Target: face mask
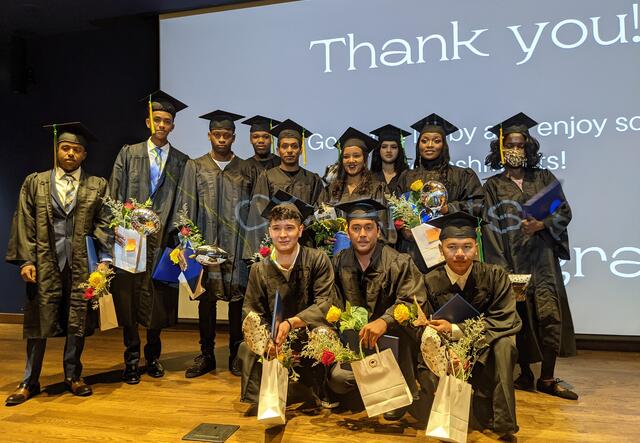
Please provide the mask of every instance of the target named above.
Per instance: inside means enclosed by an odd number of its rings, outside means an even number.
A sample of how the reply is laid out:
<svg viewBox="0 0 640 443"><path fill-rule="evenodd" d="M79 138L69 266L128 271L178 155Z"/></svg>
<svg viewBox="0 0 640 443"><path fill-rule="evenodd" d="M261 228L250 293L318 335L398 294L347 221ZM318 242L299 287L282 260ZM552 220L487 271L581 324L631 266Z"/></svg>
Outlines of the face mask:
<svg viewBox="0 0 640 443"><path fill-rule="evenodd" d="M505 163L509 166L515 168L519 168L525 165L526 160L526 156L524 150L520 149L509 149L504 151Z"/></svg>

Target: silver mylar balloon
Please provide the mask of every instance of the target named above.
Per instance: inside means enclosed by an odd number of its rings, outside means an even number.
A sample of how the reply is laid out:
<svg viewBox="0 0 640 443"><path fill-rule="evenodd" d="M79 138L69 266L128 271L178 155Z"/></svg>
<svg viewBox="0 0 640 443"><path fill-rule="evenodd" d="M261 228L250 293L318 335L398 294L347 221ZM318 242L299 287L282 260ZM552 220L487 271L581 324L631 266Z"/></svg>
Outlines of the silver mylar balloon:
<svg viewBox="0 0 640 443"><path fill-rule="evenodd" d="M432 218L439 217L441 208L447 204L448 194L446 187L441 182L433 180L425 182L421 191L421 200L423 204L431 213Z"/></svg>
<svg viewBox="0 0 640 443"><path fill-rule="evenodd" d="M324 335L332 339L334 339L338 340L339 338L337 333L333 328L326 326L319 326L315 328L309 333L309 340L310 340L316 337L314 336Z"/></svg>
<svg viewBox="0 0 640 443"><path fill-rule="evenodd" d="M144 235L150 235L159 231L161 224L159 217L155 212L147 208L139 208L133 210L131 213L131 225L133 229Z"/></svg>

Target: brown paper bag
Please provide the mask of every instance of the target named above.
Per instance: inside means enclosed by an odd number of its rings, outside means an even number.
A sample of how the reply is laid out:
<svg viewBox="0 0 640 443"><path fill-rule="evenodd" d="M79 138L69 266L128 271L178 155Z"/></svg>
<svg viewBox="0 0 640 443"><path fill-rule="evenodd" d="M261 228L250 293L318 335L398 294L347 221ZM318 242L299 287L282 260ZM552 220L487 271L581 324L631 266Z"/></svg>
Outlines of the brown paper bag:
<svg viewBox="0 0 640 443"><path fill-rule="evenodd" d="M111 329L118 327L118 323L112 294L108 293L99 298L99 306L100 330L103 331Z"/></svg>

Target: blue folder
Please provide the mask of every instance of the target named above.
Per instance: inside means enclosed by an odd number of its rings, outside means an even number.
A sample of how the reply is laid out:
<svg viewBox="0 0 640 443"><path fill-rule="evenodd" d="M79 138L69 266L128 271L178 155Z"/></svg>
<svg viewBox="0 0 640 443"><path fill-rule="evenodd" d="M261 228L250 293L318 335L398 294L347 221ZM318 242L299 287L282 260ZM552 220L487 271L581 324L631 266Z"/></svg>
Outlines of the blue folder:
<svg viewBox="0 0 640 443"><path fill-rule="evenodd" d="M441 307L436 311L432 317L434 319L443 319L448 321L453 324L461 323L470 318L478 317L481 314L459 294L457 294L449 300Z"/></svg>
<svg viewBox="0 0 640 443"><path fill-rule="evenodd" d="M278 290L276 290L275 296L274 309L273 318L272 316L271 335L274 340L275 340L279 326L283 319L284 314L283 311L283 306L281 298Z"/></svg>
<svg viewBox="0 0 640 443"><path fill-rule="evenodd" d="M564 198L560 181L556 180L548 185L524 203L523 207L525 217L532 217L538 220L542 220L554 213L557 208L561 205L564 200Z"/></svg>
<svg viewBox="0 0 640 443"><path fill-rule="evenodd" d="M95 243L95 239L90 236L85 236L85 240L87 255L87 264L89 273L93 272L96 268L98 264L98 256Z"/></svg>
<svg viewBox="0 0 640 443"><path fill-rule="evenodd" d="M178 277L181 271L180 266L171 262L170 255L173 249L166 247L152 275L152 279L158 281L166 283L178 283ZM193 258L188 257L193 254L192 250L187 248L185 251L185 256L187 263L187 268L184 272L184 276L189 283L193 282L193 286L194 288L202 268L202 265Z"/></svg>

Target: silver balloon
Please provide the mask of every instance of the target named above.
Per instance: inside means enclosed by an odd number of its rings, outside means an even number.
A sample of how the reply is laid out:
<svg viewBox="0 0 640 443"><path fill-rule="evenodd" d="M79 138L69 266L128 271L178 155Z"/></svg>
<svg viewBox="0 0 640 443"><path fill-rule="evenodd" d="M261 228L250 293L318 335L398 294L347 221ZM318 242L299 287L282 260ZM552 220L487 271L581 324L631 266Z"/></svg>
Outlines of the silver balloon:
<svg viewBox="0 0 640 443"><path fill-rule="evenodd" d="M159 231L161 224L159 217L155 212L147 208L139 208L133 210L131 213L131 227L135 230L144 235L150 235Z"/></svg>
<svg viewBox="0 0 640 443"><path fill-rule="evenodd" d="M432 219L441 216L440 210L447 204L448 194L446 187L440 182L433 180L425 182L421 191L421 198L422 204L430 211Z"/></svg>

